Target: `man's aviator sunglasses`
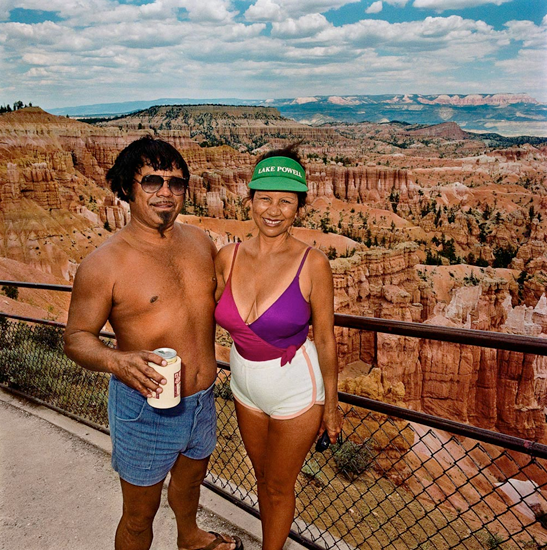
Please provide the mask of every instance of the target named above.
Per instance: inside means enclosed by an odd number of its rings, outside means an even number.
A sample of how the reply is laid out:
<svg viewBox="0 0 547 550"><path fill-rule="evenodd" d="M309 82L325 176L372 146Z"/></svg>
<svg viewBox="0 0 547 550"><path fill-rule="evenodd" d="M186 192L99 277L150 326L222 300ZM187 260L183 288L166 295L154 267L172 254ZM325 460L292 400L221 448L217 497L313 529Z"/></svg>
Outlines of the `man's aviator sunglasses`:
<svg viewBox="0 0 547 550"><path fill-rule="evenodd" d="M173 177L165 178L160 175L149 174L142 177L139 183L145 193L152 194L160 190L167 179L168 183L168 189L175 195L182 195L188 186L188 178Z"/></svg>

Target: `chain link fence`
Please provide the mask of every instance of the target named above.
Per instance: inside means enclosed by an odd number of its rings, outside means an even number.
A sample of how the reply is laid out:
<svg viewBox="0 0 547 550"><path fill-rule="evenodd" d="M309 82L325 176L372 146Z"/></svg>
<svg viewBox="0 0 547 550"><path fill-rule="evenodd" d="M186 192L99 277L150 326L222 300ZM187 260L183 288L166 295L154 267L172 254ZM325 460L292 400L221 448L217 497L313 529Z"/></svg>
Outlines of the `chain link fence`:
<svg viewBox="0 0 547 550"><path fill-rule="evenodd" d="M323 453L310 451L297 483L297 512L291 536L307 547L314 549L353 548L377 550L390 549L547 549L547 447L407 410L357 397L341 394L345 423L342 443L330 447ZM107 432L107 403L108 375L90 372L78 367L64 355L62 348L63 326L57 323L42 324L16 320L0 315L0 385L52 407ZM218 416L218 445L211 459L206 485L257 515L256 481L239 435L229 383L229 370L220 367L215 390Z"/></svg>

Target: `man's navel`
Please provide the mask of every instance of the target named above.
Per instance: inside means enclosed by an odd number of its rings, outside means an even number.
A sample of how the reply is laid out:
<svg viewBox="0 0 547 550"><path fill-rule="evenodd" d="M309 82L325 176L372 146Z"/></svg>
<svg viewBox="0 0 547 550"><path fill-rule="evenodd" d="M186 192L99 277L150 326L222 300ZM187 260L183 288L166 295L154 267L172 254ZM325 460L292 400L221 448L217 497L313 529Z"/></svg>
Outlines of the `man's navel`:
<svg viewBox="0 0 547 550"><path fill-rule="evenodd" d="M150 303L153 303L157 301L159 297L157 296L152 296L150 299Z"/></svg>

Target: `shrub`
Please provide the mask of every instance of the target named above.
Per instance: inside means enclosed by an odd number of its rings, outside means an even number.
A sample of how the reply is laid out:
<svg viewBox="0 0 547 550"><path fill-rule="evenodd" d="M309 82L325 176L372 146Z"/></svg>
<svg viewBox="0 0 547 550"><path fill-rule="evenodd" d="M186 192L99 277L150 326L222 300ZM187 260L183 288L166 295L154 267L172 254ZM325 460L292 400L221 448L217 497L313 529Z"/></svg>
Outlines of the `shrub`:
<svg viewBox="0 0 547 550"><path fill-rule="evenodd" d="M336 248L330 245L326 253L326 254L329 260L333 260L337 258L338 256L338 254Z"/></svg>
<svg viewBox="0 0 547 550"><path fill-rule="evenodd" d="M499 548L504 539L499 535L495 533L492 533L488 532L488 534L486 538L486 542L487 548L492 549Z"/></svg>
<svg viewBox="0 0 547 550"><path fill-rule="evenodd" d="M62 382L58 368L59 358L58 353L45 351L37 347L27 345L19 345L11 349L4 349L0 351L0 370L4 382L8 382L10 386L18 390L29 393L37 398L46 400L59 393L59 387Z"/></svg>
<svg viewBox="0 0 547 550"><path fill-rule="evenodd" d="M481 283L480 282L479 278L472 272L472 273L463 277L463 282L464 286L477 286Z"/></svg>
<svg viewBox="0 0 547 550"><path fill-rule="evenodd" d="M510 245L506 248L502 247L496 247L493 252L494 257L493 268L507 268L515 256L517 252L517 248Z"/></svg>
<svg viewBox="0 0 547 550"><path fill-rule="evenodd" d="M230 380L226 377L219 383L215 384L214 389L214 397L220 397L226 400L233 400L233 394L230 385Z"/></svg>
<svg viewBox="0 0 547 550"><path fill-rule="evenodd" d="M448 259L451 266L452 265L461 263L461 259L456 255L456 251L453 239L444 240L444 234L441 241L442 249L438 254Z"/></svg>
<svg viewBox="0 0 547 550"><path fill-rule="evenodd" d="M321 468L317 461L313 459L309 459L303 466L301 470L302 475L311 483L319 487L323 487L328 485L328 480L324 473L321 470Z"/></svg>
<svg viewBox="0 0 547 550"><path fill-rule="evenodd" d="M370 466L372 459L372 453L369 447L365 444L358 444L348 439L341 444L333 446L333 458L340 474L350 480L354 479L364 472Z"/></svg>
<svg viewBox="0 0 547 550"><path fill-rule="evenodd" d="M25 323L10 323L11 333L10 337L12 345L15 347L20 345L24 345L27 340L31 337L32 330L30 325Z"/></svg>
<svg viewBox="0 0 547 550"><path fill-rule="evenodd" d="M3 285L1 289L5 295L6 296L11 299L16 300L18 299L19 291L18 287L6 285Z"/></svg>
<svg viewBox="0 0 547 550"><path fill-rule="evenodd" d="M51 348L35 341L33 331L25 330L30 327L18 325L7 343L0 348L0 382L6 383L11 387L73 413L85 416L102 425L107 425L107 390L109 377L101 373L88 372L78 367L64 355L60 349ZM60 330L56 333L60 336Z"/></svg>
<svg viewBox="0 0 547 550"><path fill-rule="evenodd" d="M356 248L354 246L351 250L348 248L346 248L346 252L340 255L340 258L348 258L353 256L356 252Z"/></svg>
<svg viewBox="0 0 547 550"><path fill-rule="evenodd" d="M7 318L0 316L0 350L7 346L8 339L8 334L10 324Z"/></svg>
<svg viewBox="0 0 547 550"><path fill-rule="evenodd" d="M429 250L426 251L426 256L425 265L442 265L442 261L438 254L434 253Z"/></svg>
<svg viewBox="0 0 547 550"><path fill-rule="evenodd" d="M31 339L35 342L43 346L49 350L54 351L54 350L61 351L63 350L63 329L59 327L44 325L36 325L31 332Z"/></svg>
<svg viewBox="0 0 547 550"><path fill-rule="evenodd" d="M525 282L531 278L531 275L529 274L525 271L521 271L517 279L518 289L518 294L521 301L524 297Z"/></svg>

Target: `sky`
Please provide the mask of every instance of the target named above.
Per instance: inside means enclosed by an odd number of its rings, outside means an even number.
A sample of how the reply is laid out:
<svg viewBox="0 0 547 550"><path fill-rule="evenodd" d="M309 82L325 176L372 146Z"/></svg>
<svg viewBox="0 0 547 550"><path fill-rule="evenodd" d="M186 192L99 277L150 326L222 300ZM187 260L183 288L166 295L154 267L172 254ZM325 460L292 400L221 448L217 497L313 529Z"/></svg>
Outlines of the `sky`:
<svg viewBox="0 0 547 550"><path fill-rule="evenodd" d="M547 104L547 0L89 0L0 0L0 105L21 101L47 108L165 98L213 99L217 98L274 99L320 95L526 93Z"/></svg>

